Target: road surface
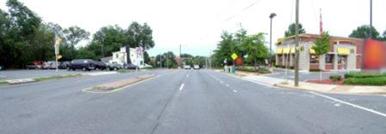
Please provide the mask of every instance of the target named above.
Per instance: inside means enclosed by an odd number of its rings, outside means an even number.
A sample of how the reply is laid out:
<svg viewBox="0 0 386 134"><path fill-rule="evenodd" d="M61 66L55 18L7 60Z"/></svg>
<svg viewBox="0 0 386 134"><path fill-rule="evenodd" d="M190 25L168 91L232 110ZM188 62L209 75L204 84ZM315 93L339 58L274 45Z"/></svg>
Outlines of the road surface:
<svg viewBox="0 0 386 134"><path fill-rule="evenodd" d="M65 79L45 81L20 85L0 85L0 134L40 134L44 133L49 134L156 134L254 134L259 133L266 134L287 133L354 134L358 133L385 134L386 130L386 101L386 96L356 96L325 94L268 87L247 81L222 73L209 70L155 70L98 76L86 76ZM88 88L98 84L120 80L138 76L144 74L154 74L155 77L116 92L106 94L82 92L82 89Z"/></svg>

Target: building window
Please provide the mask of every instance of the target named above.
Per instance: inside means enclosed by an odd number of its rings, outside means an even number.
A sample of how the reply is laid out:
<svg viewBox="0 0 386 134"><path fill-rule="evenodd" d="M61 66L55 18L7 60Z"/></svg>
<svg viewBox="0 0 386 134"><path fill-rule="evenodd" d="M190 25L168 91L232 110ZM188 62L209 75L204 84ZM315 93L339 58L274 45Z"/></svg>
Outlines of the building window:
<svg viewBox="0 0 386 134"><path fill-rule="evenodd" d="M347 59L346 61L347 57L348 56L343 55L339 55L338 58L338 64L346 64L347 63Z"/></svg>
<svg viewBox="0 0 386 134"><path fill-rule="evenodd" d="M326 63L333 63L334 59L334 55L332 54L326 54L325 59Z"/></svg>
<svg viewBox="0 0 386 134"><path fill-rule="evenodd" d="M319 63L319 58L315 55L310 55L310 63Z"/></svg>

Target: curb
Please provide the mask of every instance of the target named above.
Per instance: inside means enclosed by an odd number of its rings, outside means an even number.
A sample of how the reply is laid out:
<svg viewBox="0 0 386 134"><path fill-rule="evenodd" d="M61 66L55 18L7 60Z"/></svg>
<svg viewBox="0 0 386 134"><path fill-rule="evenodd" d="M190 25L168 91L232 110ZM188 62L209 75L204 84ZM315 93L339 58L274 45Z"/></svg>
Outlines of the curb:
<svg viewBox="0 0 386 134"><path fill-rule="evenodd" d="M36 80L32 78L28 78L24 79L19 79L5 80L5 82L11 85L19 84L28 83L35 82Z"/></svg>

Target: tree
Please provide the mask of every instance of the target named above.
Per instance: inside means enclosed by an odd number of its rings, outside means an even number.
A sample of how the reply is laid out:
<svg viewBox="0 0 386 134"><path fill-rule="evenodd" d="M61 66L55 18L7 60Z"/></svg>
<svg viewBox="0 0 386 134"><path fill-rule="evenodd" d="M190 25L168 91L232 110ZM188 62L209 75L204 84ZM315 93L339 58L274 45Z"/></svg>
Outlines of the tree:
<svg viewBox="0 0 386 134"><path fill-rule="evenodd" d="M291 23L293 24L290 24L287 31L285 31L285 37L289 37L295 35L296 33L296 23ZM303 28L302 24L299 23L298 27L299 31L299 34L306 33L305 29Z"/></svg>
<svg viewBox="0 0 386 134"><path fill-rule="evenodd" d="M370 37L370 33L371 34L371 38L375 39L379 39L379 32L373 27L371 27L367 25L363 25L358 27L356 28L358 29L353 30L351 34L350 33L349 37L358 38L365 39Z"/></svg>
<svg viewBox="0 0 386 134"><path fill-rule="evenodd" d="M227 32L223 32L221 36L221 40L217 46L217 48L218 49L214 50L214 64L219 66L224 64L224 60L225 60L227 64L232 63L231 55L234 51L236 47L237 42L234 39L234 38L233 34Z"/></svg>
<svg viewBox="0 0 386 134"><path fill-rule="evenodd" d="M117 25L113 26L109 26L103 27L93 35L93 39L87 49L91 51L97 55L99 59L105 56L111 56L112 54L112 52L117 51L123 46L127 43L127 38L123 29Z"/></svg>
<svg viewBox="0 0 386 134"><path fill-rule="evenodd" d="M63 33L64 43L61 47L62 51L63 59L70 60L76 58L77 53L76 55L75 45L77 45L80 41L84 40L89 39L89 37L90 33L81 28L77 26L72 26L68 28L63 30ZM57 30L59 37L60 35L59 30ZM57 27L53 27L58 29L60 29Z"/></svg>
<svg viewBox="0 0 386 134"><path fill-rule="evenodd" d="M72 47L73 47L79 43L80 41L84 40L89 39L90 33L81 28L77 26L72 26L68 28L63 31L65 40L67 45L68 45Z"/></svg>
<svg viewBox="0 0 386 134"><path fill-rule="evenodd" d="M253 64L255 68L256 71L257 69L257 65L259 61L260 63L265 60L268 56L268 49L265 47L264 42L264 34L262 33L258 33L258 34L247 36L243 42L243 46L245 53L247 56L246 61Z"/></svg>
<svg viewBox="0 0 386 134"><path fill-rule="evenodd" d="M386 29L383 33L382 38L381 40L386 41Z"/></svg>
<svg viewBox="0 0 386 134"><path fill-rule="evenodd" d="M144 55L144 63L149 64L151 60L149 55L145 50Z"/></svg>
<svg viewBox="0 0 386 134"><path fill-rule="evenodd" d="M327 53L328 53L330 44L329 36L328 32L323 32L320 38L317 38L314 43L316 44L311 48L315 51L315 55L317 55L319 59L320 58L322 54L323 55ZM320 80L322 80L322 69L320 72Z"/></svg>
<svg viewBox="0 0 386 134"><path fill-rule="evenodd" d="M176 57L173 52L169 51L169 52L164 53L160 55L157 55L155 59L157 64L162 67L171 68L176 68L177 66Z"/></svg>
<svg viewBox="0 0 386 134"><path fill-rule="evenodd" d="M4 12L5 11L0 11L0 17L1 25L0 23L2 37L0 37L1 48L2 55L0 59L0 63L6 67L22 67L27 64L33 60L40 60L33 58L40 57L35 55L36 52L33 51L37 49L41 43L36 41L38 38L36 37L42 29L40 29L41 21L40 17L39 17L27 7L20 2L16 0L8 0L6 4L9 8L8 13Z"/></svg>
<svg viewBox="0 0 386 134"><path fill-rule="evenodd" d="M154 47L154 43L152 35L152 29L145 23L142 25L141 25L137 22L133 22L128 28L126 33L128 38L128 43L130 46L131 47L141 47L145 49L143 50L147 50Z"/></svg>

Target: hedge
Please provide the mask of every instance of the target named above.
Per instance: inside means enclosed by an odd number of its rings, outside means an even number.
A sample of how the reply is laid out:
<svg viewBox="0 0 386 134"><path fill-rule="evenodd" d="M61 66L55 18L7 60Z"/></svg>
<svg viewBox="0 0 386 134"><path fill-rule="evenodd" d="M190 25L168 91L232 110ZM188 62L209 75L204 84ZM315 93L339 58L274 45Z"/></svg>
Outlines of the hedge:
<svg viewBox="0 0 386 134"><path fill-rule="evenodd" d="M247 67L242 67L238 68L238 70L248 72L256 72L263 74L271 73L269 69L264 67L260 67L256 70L258 71L255 71L255 68L254 67L246 66Z"/></svg>
<svg viewBox="0 0 386 134"><path fill-rule="evenodd" d="M340 75L332 75L328 78L333 81L338 81L342 80L342 76Z"/></svg>
<svg viewBox="0 0 386 134"><path fill-rule="evenodd" d="M377 74L378 73L373 73L357 72L349 72L351 73L347 73L343 76L347 79L350 78L367 78L382 77L386 77L386 73L382 73L381 75L381 73Z"/></svg>
<svg viewBox="0 0 386 134"><path fill-rule="evenodd" d="M358 78L352 77L344 80L344 84L353 85L370 85L381 86L386 85L386 76L382 77L370 77Z"/></svg>

